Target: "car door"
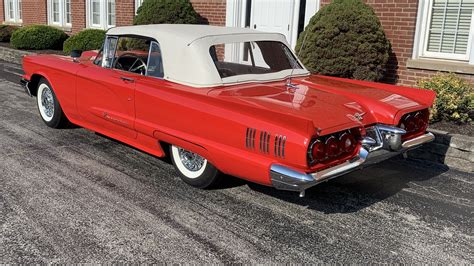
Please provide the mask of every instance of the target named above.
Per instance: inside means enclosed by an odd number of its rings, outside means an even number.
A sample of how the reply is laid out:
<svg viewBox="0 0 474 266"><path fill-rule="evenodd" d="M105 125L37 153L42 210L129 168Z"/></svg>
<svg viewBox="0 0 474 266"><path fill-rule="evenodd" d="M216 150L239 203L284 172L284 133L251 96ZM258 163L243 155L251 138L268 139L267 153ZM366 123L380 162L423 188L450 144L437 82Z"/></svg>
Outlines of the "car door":
<svg viewBox="0 0 474 266"><path fill-rule="evenodd" d="M103 51L93 64L78 71L77 76L76 102L79 113L83 121L87 123L92 129L102 130L110 134L118 135L129 138L135 138L138 136L134 126L135 120L135 83L142 75L138 71L130 72L122 55L125 53L130 56L128 61L133 61L133 56L147 57L147 50L146 43L137 41L134 46L142 46L135 50L127 50L126 42L134 42L130 38L109 36L106 40Z"/></svg>

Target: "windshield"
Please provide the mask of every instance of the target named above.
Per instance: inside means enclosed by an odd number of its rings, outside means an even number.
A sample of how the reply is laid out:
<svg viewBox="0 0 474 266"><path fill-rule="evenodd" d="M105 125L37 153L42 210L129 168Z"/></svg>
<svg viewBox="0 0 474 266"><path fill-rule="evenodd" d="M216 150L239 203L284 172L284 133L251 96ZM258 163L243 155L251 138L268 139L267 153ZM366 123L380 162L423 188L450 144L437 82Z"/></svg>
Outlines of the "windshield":
<svg viewBox="0 0 474 266"><path fill-rule="evenodd" d="M251 41L253 42L230 43L214 45L210 47L210 55L213 60L221 78L225 78L234 76L254 74L263 74L274 73L286 70L299 69L304 69L296 59L294 55L285 44L277 41Z"/></svg>

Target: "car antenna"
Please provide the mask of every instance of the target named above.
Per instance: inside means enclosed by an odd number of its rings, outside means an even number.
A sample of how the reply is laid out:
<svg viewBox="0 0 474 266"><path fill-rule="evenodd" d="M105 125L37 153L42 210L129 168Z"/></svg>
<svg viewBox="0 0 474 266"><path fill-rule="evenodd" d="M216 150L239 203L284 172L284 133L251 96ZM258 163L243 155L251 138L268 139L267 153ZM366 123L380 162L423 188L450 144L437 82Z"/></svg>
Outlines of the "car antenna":
<svg viewBox="0 0 474 266"><path fill-rule="evenodd" d="M294 88L296 89L297 87L296 85L292 83L292 77L296 66L293 66L289 78L287 80L287 87ZM302 44L299 49L297 53L296 54L296 64L298 64L299 55L300 55L302 50L303 50L306 40L307 35L308 35L306 31L306 35L305 33Z"/></svg>

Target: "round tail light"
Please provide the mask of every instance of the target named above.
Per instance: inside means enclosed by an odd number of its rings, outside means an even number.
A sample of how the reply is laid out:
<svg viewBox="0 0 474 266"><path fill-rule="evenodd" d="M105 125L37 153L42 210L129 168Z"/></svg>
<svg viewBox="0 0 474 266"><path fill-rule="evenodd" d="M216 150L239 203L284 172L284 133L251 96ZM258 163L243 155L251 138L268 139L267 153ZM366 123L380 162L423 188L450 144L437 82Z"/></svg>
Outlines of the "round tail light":
<svg viewBox="0 0 474 266"><path fill-rule="evenodd" d="M405 126L405 129L408 133L409 132L416 130L416 124L415 117L411 115L408 115L405 120L404 122Z"/></svg>
<svg viewBox="0 0 474 266"><path fill-rule="evenodd" d="M327 153L329 157L335 157L339 155L340 153L340 147L337 139L333 136L332 136L326 140L326 143Z"/></svg>
<svg viewBox="0 0 474 266"><path fill-rule="evenodd" d="M415 116L415 120L416 128L420 130L426 130L427 124L425 120L425 118L423 114L421 113L417 113Z"/></svg>
<svg viewBox="0 0 474 266"><path fill-rule="evenodd" d="M314 162L315 160L315 162L324 160L326 157L326 147L322 141L318 140L313 143L311 150L311 157Z"/></svg>
<svg viewBox="0 0 474 266"><path fill-rule="evenodd" d="M350 134L346 133L342 134L339 141L340 146L340 150L344 153L349 153L353 151L357 143L356 142L355 137Z"/></svg>

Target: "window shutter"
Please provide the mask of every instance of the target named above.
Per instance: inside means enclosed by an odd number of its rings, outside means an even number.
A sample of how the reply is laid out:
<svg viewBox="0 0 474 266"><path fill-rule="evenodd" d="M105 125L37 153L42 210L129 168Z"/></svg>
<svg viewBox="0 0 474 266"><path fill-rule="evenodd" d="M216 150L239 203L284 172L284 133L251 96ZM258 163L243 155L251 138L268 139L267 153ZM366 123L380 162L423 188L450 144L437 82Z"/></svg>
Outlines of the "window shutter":
<svg viewBox="0 0 474 266"><path fill-rule="evenodd" d="M474 0L433 0L433 2L427 47L427 52L445 53L465 55L468 53L468 48L472 18L474 7Z"/></svg>

